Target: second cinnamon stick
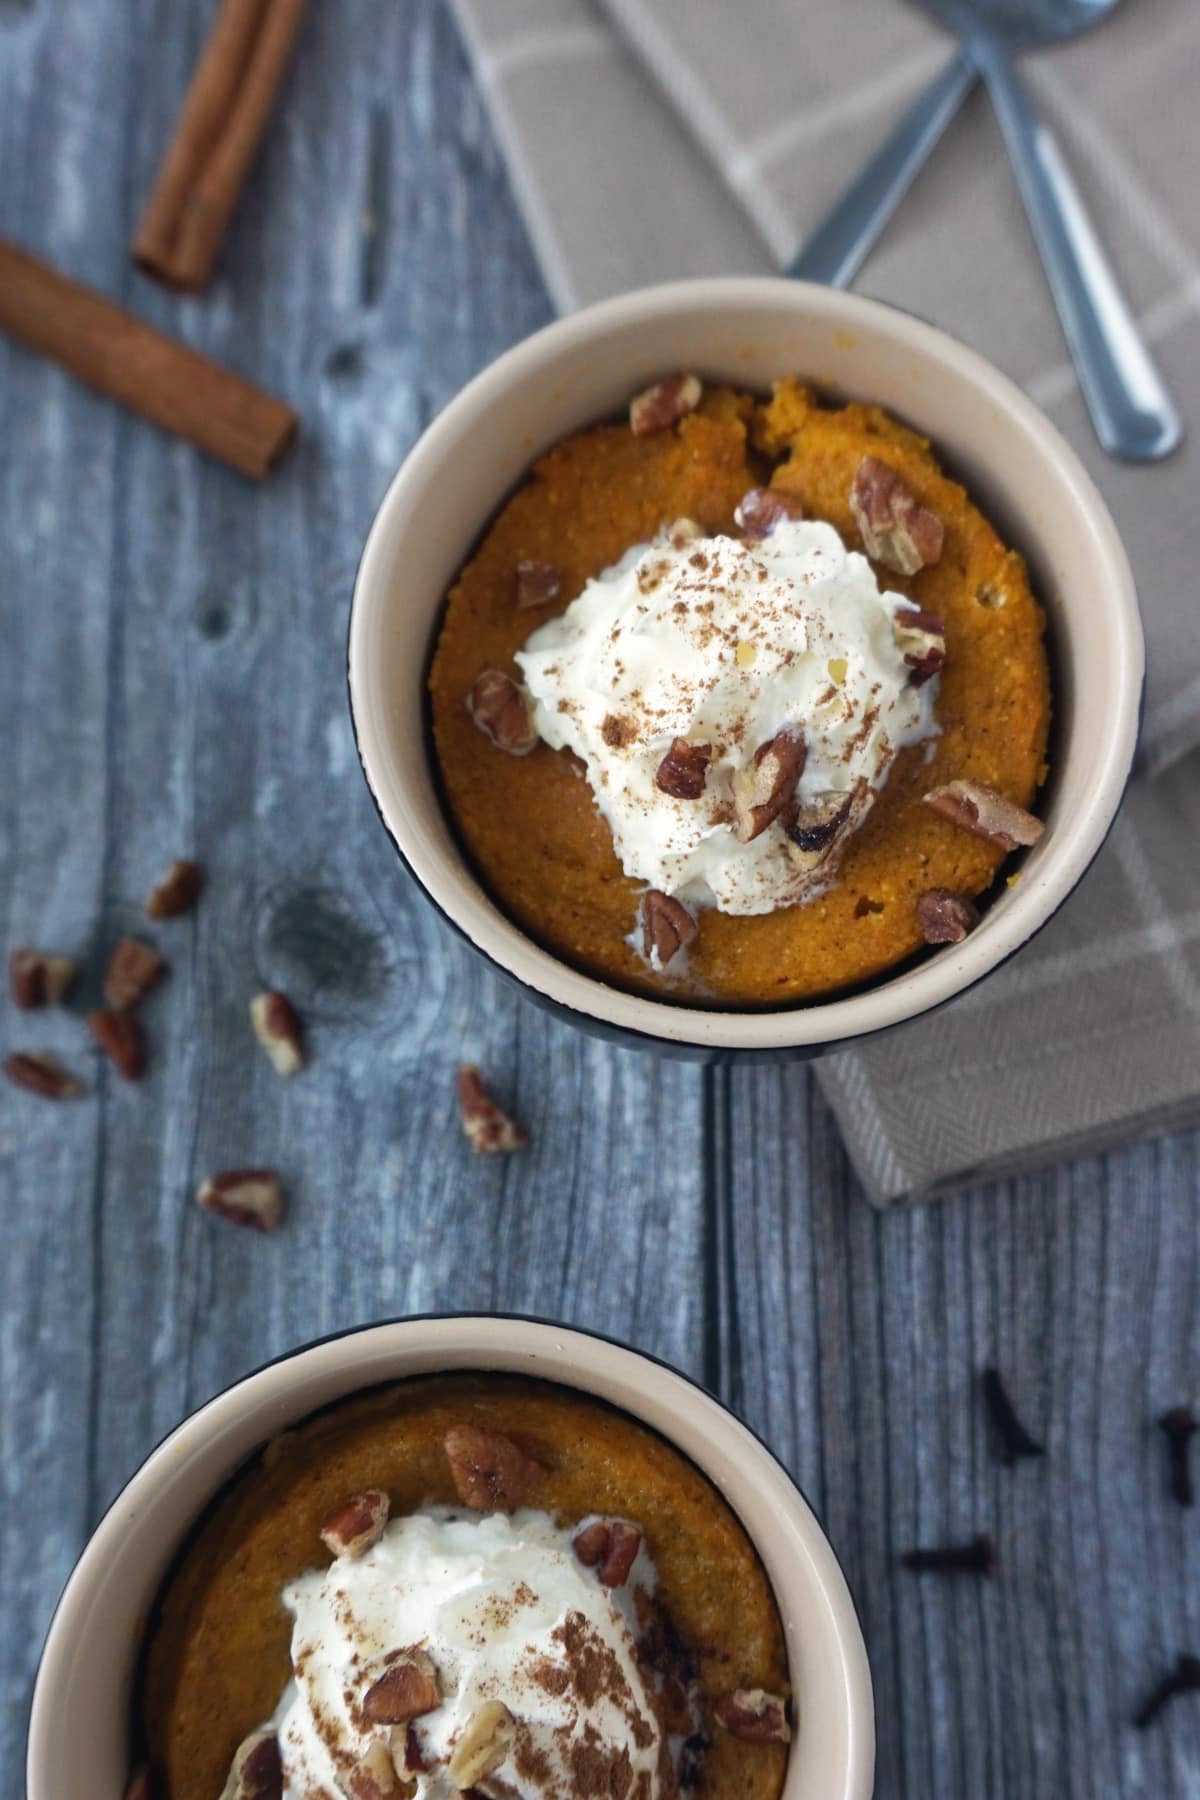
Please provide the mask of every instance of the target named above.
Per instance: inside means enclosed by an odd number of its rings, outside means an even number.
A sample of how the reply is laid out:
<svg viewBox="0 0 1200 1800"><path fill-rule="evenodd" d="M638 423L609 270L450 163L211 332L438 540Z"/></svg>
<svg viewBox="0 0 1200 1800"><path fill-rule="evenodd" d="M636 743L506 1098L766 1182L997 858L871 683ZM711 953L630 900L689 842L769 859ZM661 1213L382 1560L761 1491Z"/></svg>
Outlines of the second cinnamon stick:
<svg viewBox="0 0 1200 1800"><path fill-rule="evenodd" d="M215 363L162 334L102 296L0 239L0 330L60 364L83 381L250 477L264 478L295 439L299 421L293 409Z"/></svg>
<svg viewBox="0 0 1200 1800"><path fill-rule="evenodd" d="M199 60L171 141L163 157L132 246L133 259L143 270L176 289L198 292L205 285L263 133L302 20L306 0L221 0L209 38Z"/></svg>

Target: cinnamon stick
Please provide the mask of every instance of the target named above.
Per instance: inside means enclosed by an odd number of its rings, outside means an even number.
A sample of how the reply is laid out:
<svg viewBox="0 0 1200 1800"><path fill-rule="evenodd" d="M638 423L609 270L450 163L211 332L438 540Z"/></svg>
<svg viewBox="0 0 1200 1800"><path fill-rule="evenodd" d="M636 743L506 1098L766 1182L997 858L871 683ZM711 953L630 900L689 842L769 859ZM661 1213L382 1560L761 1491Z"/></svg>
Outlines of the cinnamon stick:
<svg viewBox="0 0 1200 1800"><path fill-rule="evenodd" d="M91 289L73 281L0 238L0 330L63 366L84 382L252 478L264 478L295 439L299 421L293 409L211 361L153 329Z"/></svg>
<svg viewBox="0 0 1200 1800"><path fill-rule="evenodd" d="M306 0L221 0L207 44L199 59L173 137L163 157L132 245L132 257L139 268L175 289L198 292L205 286L229 221L261 139L301 24Z"/></svg>

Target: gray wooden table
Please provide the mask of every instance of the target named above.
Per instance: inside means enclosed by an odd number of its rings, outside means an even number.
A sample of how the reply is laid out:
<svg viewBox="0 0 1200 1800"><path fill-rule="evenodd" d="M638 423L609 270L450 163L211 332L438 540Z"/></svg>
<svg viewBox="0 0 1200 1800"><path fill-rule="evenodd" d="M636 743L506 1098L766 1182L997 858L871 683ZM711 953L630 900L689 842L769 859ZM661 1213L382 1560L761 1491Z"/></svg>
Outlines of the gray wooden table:
<svg viewBox="0 0 1200 1800"><path fill-rule="evenodd" d="M1128 1723L1150 1677L1182 1648L1200 1649L1200 1559L1194 1519L1168 1500L1156 1414L1197 1387L1200 1136L1178 1137L913 1212L876 1216L859 1194L830 1119L804 1067L710 1072L610 1050L550 1021L488 975L428 912L392 856L361 783L347 717L342 669L348 598L360 543L387 478L424 424L480 364L549 317L547 300L450 20L435 0L346 0L314 6L292 79L209 299L176 301L129 272L124 249L210 11L209 0L0 0L0 229L287 396L306 418L304 445L270 486L257 491L0 342L0 727L3 938L79 951L87 968L74 1011L93 1001L104 956L169 855L195 851L211 881L197 915L157 930L172 976L146 1009L152 1064L142 1087L124 1086L88 1047L78 1017L3 1013L3 1047L52 1046L89 1079L88 1098L58 1109L7 1088L0 1096L4 1252L0 1262L0 1794L19 1796L26 1712L38 1650L55 1599L94 1520L159 1436L225 1383L272 1355L328 1330L420 1309L502 1307L560 1316L626 1336L703 1378L760 1430L792 1467L827 1526L859 1602L877 1687L880 1797L1161 1796L1199 1791L1200 1700L1185 1700L1146 1735ZM292 1212L277 1238L256 1240L199 1214L190 1196L206 1171L251 1160L285 1172ZM468 1055L485 1065L531 1129L532 1149L516 1160L474 1159L456 1126L452 1071ZM264 982L287 988L311 1024L312 1071L282 1085L248 1036L246 998ZM976 1379L995 1360L1049 1454L1011 1472L989 1454ZM993 1583L921 1581L896 1567L904 1547L992 1529L1002 1561Z"/></svg>

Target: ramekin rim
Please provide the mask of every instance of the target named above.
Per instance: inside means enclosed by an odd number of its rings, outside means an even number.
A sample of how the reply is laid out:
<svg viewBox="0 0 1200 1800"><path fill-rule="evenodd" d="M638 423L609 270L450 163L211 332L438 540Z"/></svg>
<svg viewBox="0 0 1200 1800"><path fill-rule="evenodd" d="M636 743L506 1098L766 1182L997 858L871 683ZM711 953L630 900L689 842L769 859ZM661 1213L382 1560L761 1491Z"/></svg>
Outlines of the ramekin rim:
<svg viewBox="0 0 1200 1800"><path fill-rule="evenodd" d="M973 348L909 312L864 296L771 276L693 278L629 291L553 321L506 350L458 392L412 447L384 493L368 534L356 574L348 630L347 661L352 727L366 784L392 842L423 891L475 948L518 983L577 1017L646 1041L712 1051L820 1050L914 1020L968 990L1033 937L1076 888L1104 842L1128 782L1136 749L1145 663L1135 584L1125 549L1103 497L1072 447L1017 384ZM776 1010L705 1009L633 994L574 968L528 936L503 913L462 860L454 881L429 866L381 787L366 736L382 730L373 713L364 655L368 593L385 591L375 572L391 513L462 428L462 423L557 351L638 319L726 304L774 306L786 295L802 296L807 308L852 325L855 319L907 337L906 350L950 366L1011 413L1061 470L1108 572L1122 681L1114 693L1113 719L1089 808L1068 837L1060 824L1055 842L1007 899L1004 933L979 933L858 993Z"/></svg>

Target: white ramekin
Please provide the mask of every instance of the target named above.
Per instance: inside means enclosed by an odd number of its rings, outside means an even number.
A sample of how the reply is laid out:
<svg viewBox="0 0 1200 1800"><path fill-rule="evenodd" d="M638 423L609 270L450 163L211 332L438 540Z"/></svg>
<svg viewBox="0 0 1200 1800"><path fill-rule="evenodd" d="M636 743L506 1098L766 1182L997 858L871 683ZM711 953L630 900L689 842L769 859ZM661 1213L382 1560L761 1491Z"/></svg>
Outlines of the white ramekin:
<svg viewBox="0 0 1200 1800"><path fill-rule="evenodd" d="M187 1420L152 1453L101 1521L68 1582L49 1631L34 1693L28 1747L27 1800L122 1800L128 1772L133 1685L142 1633L164 1573L192 1523L233 1472L267 1440L315 1410L372 1385L414 1375L463 1370L516 1372L562 1383L613 1403L662 1433L705 1473L736 1511L762 1558L784 1621L800 1724L789 1762L783 1800L868 1800L874 1781L873 1693L861 1631L844 1577L819 1523L785 1470L757 1438L705 1391L660 1362L607 1339L556 1324L515 1317L454 1316L413 1319L359 1329L299 1350L238 1382Z"/></svg>
<svg viewBox="0 0 1200 1800"><path fill-rule="evenodd" d="M976 353L912 316L856 296L780 279L703 279L642 290L597 305L534 334L476 377L426 431L391 483L370 532L355 587L349 642L349 680L354 725L367 781L395 845L431 900L483 955L537 999L589 1030L687 1054L790 1051L802 1055L910 1019L969 987L1025 943L1069 896L1104 840L1122 796L1135 750L1144 673L1142 637L1130 567L1107 509L1075 454L1031 401ZM622 412L631 394L662 373L681 368L760 390L787 372L816 377L848 396L876 401L921 430L1028 561L1051 622L1056 718L1044 837L1025 862L1022 881L997 895L975 933L862 992L786 1011L708 1011L624 993L565 964L531 940L492 902L462 855L439 798L428 730L424 677L443 597L493 513L545 448L588 423Z"/></svg>

